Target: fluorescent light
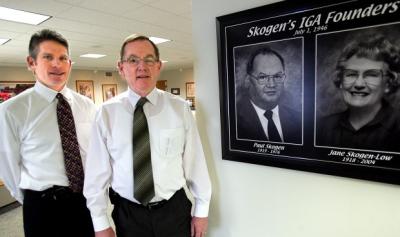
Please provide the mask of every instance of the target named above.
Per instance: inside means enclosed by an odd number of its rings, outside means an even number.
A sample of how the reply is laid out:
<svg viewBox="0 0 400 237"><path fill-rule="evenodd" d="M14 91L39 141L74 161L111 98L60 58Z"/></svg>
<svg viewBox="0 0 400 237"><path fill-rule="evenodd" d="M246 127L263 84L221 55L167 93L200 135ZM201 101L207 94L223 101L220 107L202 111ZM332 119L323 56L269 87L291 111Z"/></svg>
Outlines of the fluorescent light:
<svg viewBox="0 0 400 237"><path fill-rule="evenodd" d="M91 53L88 54L80 55L80 57L93 58L99 58L104 57L107 55L99 54L89 54Z"/></svg>
<svg viewBox="0 0 400 237"><path fill-rule="evenodd" d="M158 44L170 41L169 39L165 39L156 37L149 37L149 38L154 44Z"/></svg>
<svg viewBox="0 0 400 237"><path fill-rule="evenodd" d="M167 63L169 61L165 60L161 60L162 63Z"/></svg>
<svg viewBox="0 0 400 237"><path fill-rule="evenodd" d="M10 21L29 24L34 25L38 25L40 24L51 17L52 16L48 16L29 12L18 10L13 9L4 7L0 7L0 19Z"/></svg>
<svg viewBox="0 0 400 237"><path fill-rule="evenodd" d="M8 42L10 39L2 38L0 38L0 45L2 45Z"/></svg>

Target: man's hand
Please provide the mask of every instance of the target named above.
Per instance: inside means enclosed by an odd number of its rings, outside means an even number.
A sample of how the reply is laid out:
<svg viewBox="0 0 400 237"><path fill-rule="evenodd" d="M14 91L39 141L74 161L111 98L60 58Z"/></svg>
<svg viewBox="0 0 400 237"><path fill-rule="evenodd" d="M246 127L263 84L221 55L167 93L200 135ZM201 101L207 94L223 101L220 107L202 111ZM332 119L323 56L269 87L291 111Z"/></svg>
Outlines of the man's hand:
<svg viewBox="0 0 400 237"><path fill-rule="evenodd" d="M191 223L191 236L194 237L204 237L206 234L208 223L208 219L207 217L203 218L197 217L193 217Z"/></svg>
<svg viewBox="0 0 400 237"><path fill-rule="evenodd" d="M106 229L101 231L95 232L95 237L116 237L114 230L110 227Z"/></svg>

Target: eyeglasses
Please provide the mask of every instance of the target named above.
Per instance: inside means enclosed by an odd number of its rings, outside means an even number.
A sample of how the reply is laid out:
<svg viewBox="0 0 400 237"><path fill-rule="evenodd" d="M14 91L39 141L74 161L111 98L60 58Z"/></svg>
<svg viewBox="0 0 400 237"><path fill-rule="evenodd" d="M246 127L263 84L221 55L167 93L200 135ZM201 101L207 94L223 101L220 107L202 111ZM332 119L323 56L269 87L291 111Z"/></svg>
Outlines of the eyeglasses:
<svg viewBox="0 0 400 237"><path fill-rule="evenodd" d="M44 54L40 57L46 61L50 62L54 60L56 58L53 55L49 54ZM69 62L70 58L66 55L62 55L64 56L60 56L58 60L62 63L66 63Z"/></svg>
<svg viewBox="0 0 400 237"><path fill-rule="evenodd" d="M278 73L273 75L269 75L261 73L259 75L255 76L251 74L249 74L252 78L256 79L259 84L264 85L271 81L271 80L275 83L279 83L277 84L283 83L286 77L285 73Z"/></svg>
<svg viewBox="0 0 400 237"><path fill-rule="evenodd" d="M383 71L378 69L369 69L361 72L357 70L348 69L344 69L343 74L343 84L351 85L354 84L361 74L361 78L363 79L366 84L376 86L380 84L382 79L384 75Z"/></svg>
<svg viewBox="0 0 400 237"><path fill-rule="evenodd" d="M139 65L141 61L143 61L145 65L150 66L154 66L158 61L157 59L152 56L149 56L142 59L138 57L132 56L131 56L124 60L122 60L122 62L126 62L131 65L137 66Z"/></svg>

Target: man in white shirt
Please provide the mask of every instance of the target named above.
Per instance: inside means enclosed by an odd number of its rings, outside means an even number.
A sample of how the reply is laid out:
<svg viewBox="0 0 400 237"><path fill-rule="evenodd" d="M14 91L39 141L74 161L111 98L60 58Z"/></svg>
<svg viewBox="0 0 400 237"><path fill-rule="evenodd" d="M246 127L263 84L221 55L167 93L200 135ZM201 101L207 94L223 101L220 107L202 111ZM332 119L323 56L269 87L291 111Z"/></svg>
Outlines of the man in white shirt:
<svg viewBox="0 0 400 237"><path fill-rule="evenodd" d="M211 187L203 150L196 125L187 102L180 98L169 93L156 89L156 81L160 73L161 65L158 47L145 36L130 36L123 43L118 67L120 75L127 80L128 90L104 103L98 111L96 117L87 160L84 193L87 199L97 237L114 237L115 233L111 227L107 215L107 193L110 186L110 198L114 206L112 215L116 228L117 237L132 236L148 237L163 236L185 237L190 236L201 237L205 235L208 222L208 212L211 193ZM149 155L151 160L152 174L149 178L155 181L149 203L140 201L135 197L138 184L135 178L135 162L139 159L134 155L145 146L134 148L135 136L133 131L136 125L135 120L139 119L136 111L141 106L147 119L150 148ZM187 184L195 200L193 218L191 214L191 204L182 188ZM144 97L147 101L143 106L138 104Z"/></svg>
<svg viewBox="0 0 400 237"><path fill-rule="evenodd" d="M67 88L66 84L71 70L71 61L69 55L68 42L63 36L54 31L44 29L32 35L29 45L28 67L32 72L36 80L35 86L0 104L0 172L1 178L14 198L23 205L23 217L25 236L30 237L78 236L83 237L94 236L93 226L82 191L83 183L83 168L81 159L85 159L88 144L90 127L95 115L95 107L92 101ZM67 142L63 137L62 126L59 125L59 120L66 117L58 108L60 103L69 108L69 124L71 128ZM75 169L77 179L67 172L67 165L70 160L64 160L66 158L74 160ZM74 147L77 149L69 150L70 154L66 154L66 150ZM65 146L66 141L69 145Z"/></svg>

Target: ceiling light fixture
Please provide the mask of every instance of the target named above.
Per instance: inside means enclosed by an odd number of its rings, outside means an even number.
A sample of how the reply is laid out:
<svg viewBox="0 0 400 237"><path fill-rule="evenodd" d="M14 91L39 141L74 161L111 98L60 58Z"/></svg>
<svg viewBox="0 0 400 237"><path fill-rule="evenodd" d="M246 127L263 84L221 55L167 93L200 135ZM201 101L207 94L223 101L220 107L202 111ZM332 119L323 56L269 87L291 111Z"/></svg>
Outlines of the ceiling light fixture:
<svg viewBox="0 0 400 237"><path fill-rule="evenodd" d="M152 42L156 44L159 44L170 41L172 40L162 38L154 37L149 37L149 38Z"/></svg>
<svg viewBox="0 0 400 237"><path fill-rule="evenodd" d="M2 45L8 42L9 40L10 42L10 39L2 38L0 38L0 45Z"/></svg>
<svg viewBox="0 0 400 237"><path fill-rule="evenodd" d="M80 57L89 58L101 58L106 56L107 55L99 54L89 54L91 53L88 54L80 55Z"/></svg>
<svg viewBox="0 0 400 237"><path fill-rule="evenodd" d="M10 21L29 24L34 25L38 25L50 18L52 16L48 16L29 12L18 10L13 9L4 7L0 7L0 19Z"/></svg>

